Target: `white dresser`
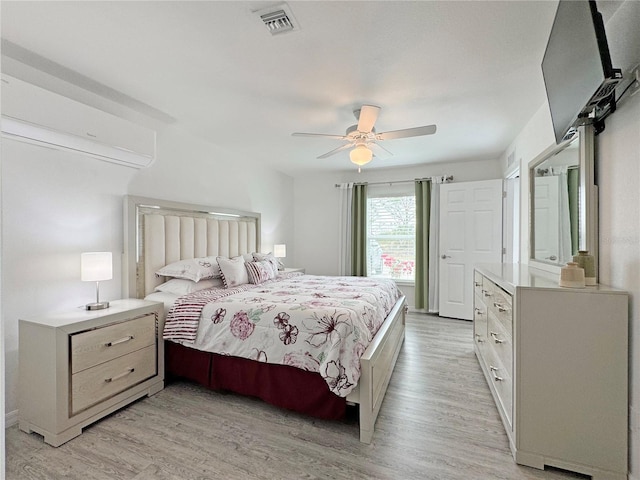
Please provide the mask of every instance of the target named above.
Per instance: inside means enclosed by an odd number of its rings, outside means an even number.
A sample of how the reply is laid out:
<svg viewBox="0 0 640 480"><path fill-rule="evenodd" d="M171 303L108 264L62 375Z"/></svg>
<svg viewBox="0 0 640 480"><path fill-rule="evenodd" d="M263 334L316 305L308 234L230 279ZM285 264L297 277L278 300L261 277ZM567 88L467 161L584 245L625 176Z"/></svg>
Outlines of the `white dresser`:
<svg viewBox="0 0 640 480"><path fill-rule="evenodd" d="M628 465L628 297L626 292L602 286L573 289L559 287L550 274L520 265L477 265L474 276L474 327L475 351L490 388L509 438L511 450L517 463L542 469L547 465L591 475L595 479L626 480Z"/></svg>
<svg viewBox="0 0 640 480"><path fill-rule="evenodd" d="M164 363L159 315L162 304L143 300L129 299L110 302L110 308L95 311L77 310L19 322L19 428L26 433L35 432L43 435L46 443L58 446L82 433L82 428L138 398L158 392L164 387Z"/></svg>

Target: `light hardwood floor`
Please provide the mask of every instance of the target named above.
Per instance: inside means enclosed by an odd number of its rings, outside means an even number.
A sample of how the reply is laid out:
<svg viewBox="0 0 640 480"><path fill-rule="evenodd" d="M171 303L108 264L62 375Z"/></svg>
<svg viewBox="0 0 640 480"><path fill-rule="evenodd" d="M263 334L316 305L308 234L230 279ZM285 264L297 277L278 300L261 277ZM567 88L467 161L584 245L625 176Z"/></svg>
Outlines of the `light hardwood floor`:
<svg viewBox="0 0 640 480"><path fill-rule="evenodd" d="M506 435L473 351L471 322L410 313L407 320L406 338L378 420L372 445L359 443L357 422L353 419L339 422L316 420L274 408L254 399L214 392L186 383L174 383L153 397L141 400L85 429L82 435L56 449L45 444L37 434L28 435L13 427L6 431L6 479L181 479L474 479L563 479L584 477L556 470L542 471L516 465L510 454Z"/></svg>

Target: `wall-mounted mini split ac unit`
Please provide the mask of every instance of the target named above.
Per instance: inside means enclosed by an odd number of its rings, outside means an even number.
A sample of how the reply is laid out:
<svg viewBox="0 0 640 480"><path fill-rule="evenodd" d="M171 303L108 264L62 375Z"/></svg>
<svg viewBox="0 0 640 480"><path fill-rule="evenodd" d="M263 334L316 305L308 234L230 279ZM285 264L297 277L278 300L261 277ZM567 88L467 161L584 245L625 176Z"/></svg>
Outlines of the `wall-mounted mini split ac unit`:
<svg viewBox="0 0 640 480"><path fill-rule="evenodd" d="M63 96L3 74L2 79L2 114L0 124L3 136L30 143L82 153L98 159L134 168L144 168L152 164L156 156L156 132L152 130Z"/></svg>

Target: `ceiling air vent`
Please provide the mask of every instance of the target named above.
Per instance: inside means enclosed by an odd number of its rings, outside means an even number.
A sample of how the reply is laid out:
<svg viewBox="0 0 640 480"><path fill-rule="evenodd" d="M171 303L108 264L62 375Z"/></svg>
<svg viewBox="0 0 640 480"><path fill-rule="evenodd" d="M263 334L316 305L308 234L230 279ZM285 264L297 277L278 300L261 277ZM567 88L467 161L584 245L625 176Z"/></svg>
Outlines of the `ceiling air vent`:
<svg viewBox="0 0 640 480"><path fill-rule="evenodd" d="M280 4L275 6L255 12L263 22L269 32L273 35L298 30L295 18L293 16L287 4Z"/></svg>

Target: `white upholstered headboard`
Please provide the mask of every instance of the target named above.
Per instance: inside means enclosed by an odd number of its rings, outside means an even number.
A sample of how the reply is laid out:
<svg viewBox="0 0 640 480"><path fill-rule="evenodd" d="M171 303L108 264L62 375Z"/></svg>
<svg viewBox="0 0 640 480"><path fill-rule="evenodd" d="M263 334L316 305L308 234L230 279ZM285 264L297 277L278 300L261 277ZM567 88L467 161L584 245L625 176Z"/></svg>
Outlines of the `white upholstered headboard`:
<svg viewBox="0 0 640 480"><path fill-rule="evenodd" d="M155 276L155 272L162 267L179 260L218 255L229 257L260 251L260 214L230 209L188 204L135 196L124 196L124 250L123 295L130 298L142 298L153 291L156 286L163 282L164 278Z"/></svg>

